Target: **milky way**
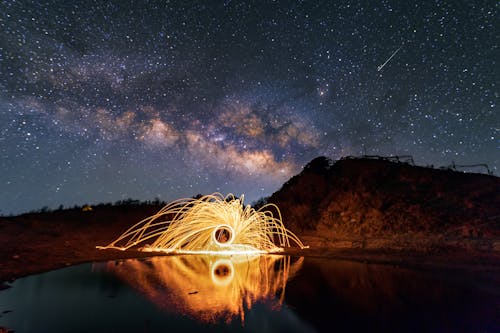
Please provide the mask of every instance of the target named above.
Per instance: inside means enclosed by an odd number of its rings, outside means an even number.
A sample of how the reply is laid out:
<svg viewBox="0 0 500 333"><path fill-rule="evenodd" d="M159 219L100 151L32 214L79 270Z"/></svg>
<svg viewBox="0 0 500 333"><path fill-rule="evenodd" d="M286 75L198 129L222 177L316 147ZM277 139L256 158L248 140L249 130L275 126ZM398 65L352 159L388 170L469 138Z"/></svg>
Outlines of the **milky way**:
<svg viewBox="0 0 500 333"><path fill-rule="evenodd" d="M16 213L43 207L114 201L129 198L167 200L217 191L244 194L249 202L270 194L314 157L324 154L335 159L348 155L412 155L418 165L438 165L486 163L494 173L499 174L499 119L497 103L499 98L498 5L495 1L365 1L255 2L225 1L210 5L187 1L130 2L122 1L3 1L0 5L0 186L0 214Z"/></svg>

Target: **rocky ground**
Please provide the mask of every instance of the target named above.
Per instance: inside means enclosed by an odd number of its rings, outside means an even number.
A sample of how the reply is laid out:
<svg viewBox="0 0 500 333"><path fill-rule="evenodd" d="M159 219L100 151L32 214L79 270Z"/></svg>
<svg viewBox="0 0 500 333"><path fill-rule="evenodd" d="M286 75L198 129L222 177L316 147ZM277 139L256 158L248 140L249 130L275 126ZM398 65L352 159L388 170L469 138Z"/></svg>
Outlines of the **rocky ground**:
<svg viewBox="0 0 500 333"><path fill-rule="evenodd" d="M293 177L267 200L278 205L287 224L291 230L308 238L314 247L409 250L431 253L444 251L467 250L498 253L500 249L500 178L494 176L420 167L378 159L346 159L335 162L321 156L310 162L299 175Z"/></svg>
<svg viewBox="0 0 500 333"><path fill-rule="evenodd" d="M91 211L83 211L79 209L64 210L52 212L23 214L19 216L0 218L0 281L5 281L22 276L83 262L147 256L147 254L135 251L131 252L127 251L101 250L96 249L96 245L106 245L131 226L146 217L155 213L162 207L151 205L149 206L122 206L96 207Z"/></svg>

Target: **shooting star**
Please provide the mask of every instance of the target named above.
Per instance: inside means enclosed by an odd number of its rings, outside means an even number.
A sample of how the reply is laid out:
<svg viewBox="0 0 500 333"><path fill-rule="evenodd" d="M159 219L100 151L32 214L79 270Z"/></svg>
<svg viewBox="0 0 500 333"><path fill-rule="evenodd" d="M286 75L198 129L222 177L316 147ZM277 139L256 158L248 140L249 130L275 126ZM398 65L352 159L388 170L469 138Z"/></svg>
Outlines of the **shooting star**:
<svg viewBox="0 0 500 333"><path fill-rule="evenodd" d="M400 46L385 62L381 65L377 67L377 71L381 71L386 64L394 57L403 46Z"/></svg>

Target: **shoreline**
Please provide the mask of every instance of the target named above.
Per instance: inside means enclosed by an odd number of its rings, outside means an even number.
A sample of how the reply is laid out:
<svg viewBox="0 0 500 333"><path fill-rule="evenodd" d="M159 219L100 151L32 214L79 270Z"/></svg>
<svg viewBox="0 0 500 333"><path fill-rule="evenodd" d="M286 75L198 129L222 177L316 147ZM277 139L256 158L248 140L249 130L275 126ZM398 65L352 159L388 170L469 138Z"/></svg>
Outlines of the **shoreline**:
<svg viewBox="0 0 500 333"><path fill-rule="evenodd" d="M478 273L492 275L491 277L500 282L500 256L496 253L475 252L475 253L461 251L449 253L437 253L431 254L413 251L398 251L383 249L368 249L328 248L323 247L306 249L291 248L279 253L269 253L276 255L286 255L309 258L325 259L356 262L371 265L385 265L398 268L425 271L439 271L445 273L455 272L460 273ZM0 290L5 288L10 283L17 279L54 270L85 263L147 258L160 256L187 255L185 254L170 254L159 252L144 252L136 250L130 250L124 251L109 249L104 250L92 249L93 255L76 257L71 258L66 256L64 261L59 257L45 256L45 261L38 258L23 257L14 255L0 266Z"/></svg>
<svg viewBox="0 0 500 333"><path fill-rule="evenodd" d="M12 217L0 217L0 284L30 275L87 262L140 258L169 254L161 253L143 252L132 250L124 251L107 249L103 250L96 249L96 245L107 245L137 221L158 211L158 206L142 207L118 207L100 208L90 212L83 212L79 210L71 210L49 213L28 214ZM377 242L375 238L360 244L359 240L335 240L331 235L319 231L296 233L303 242L312 248L306 249L290 248L279 254L298 256L325 258L354 261L370 264L380 264L420 270L467 271L477 271L494 272L500 281L500 255L494 239L461 239L468 247L439 246L442 238L436 238L431 235L425 238L411 235L399 235L392 239L392 243L381 238ZM494 247L472 246L475 242L490 242ZM422 243L423 238L428 243Z"/></svg>

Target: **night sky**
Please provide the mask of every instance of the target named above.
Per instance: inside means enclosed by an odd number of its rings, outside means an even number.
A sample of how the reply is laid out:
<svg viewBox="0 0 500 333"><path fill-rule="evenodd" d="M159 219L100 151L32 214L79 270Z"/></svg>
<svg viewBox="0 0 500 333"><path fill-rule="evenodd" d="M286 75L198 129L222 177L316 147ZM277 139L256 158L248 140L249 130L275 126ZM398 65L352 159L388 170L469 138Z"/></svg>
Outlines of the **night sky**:
<svg viewBox="0 0 500 333"><path fill-rule="evenodd" d="M129 198L169 200L214 192L245 194L247 203L271 194L315 156L325 155L335 159L348 155L375 154L384 155L411 154L419 165L435 165L486 163L497 176L500 168L499 64L498 1L251 1L149 1L4 1L0 5L0 214L18 213L40 208L89 203L110 202Z"/></svg>

